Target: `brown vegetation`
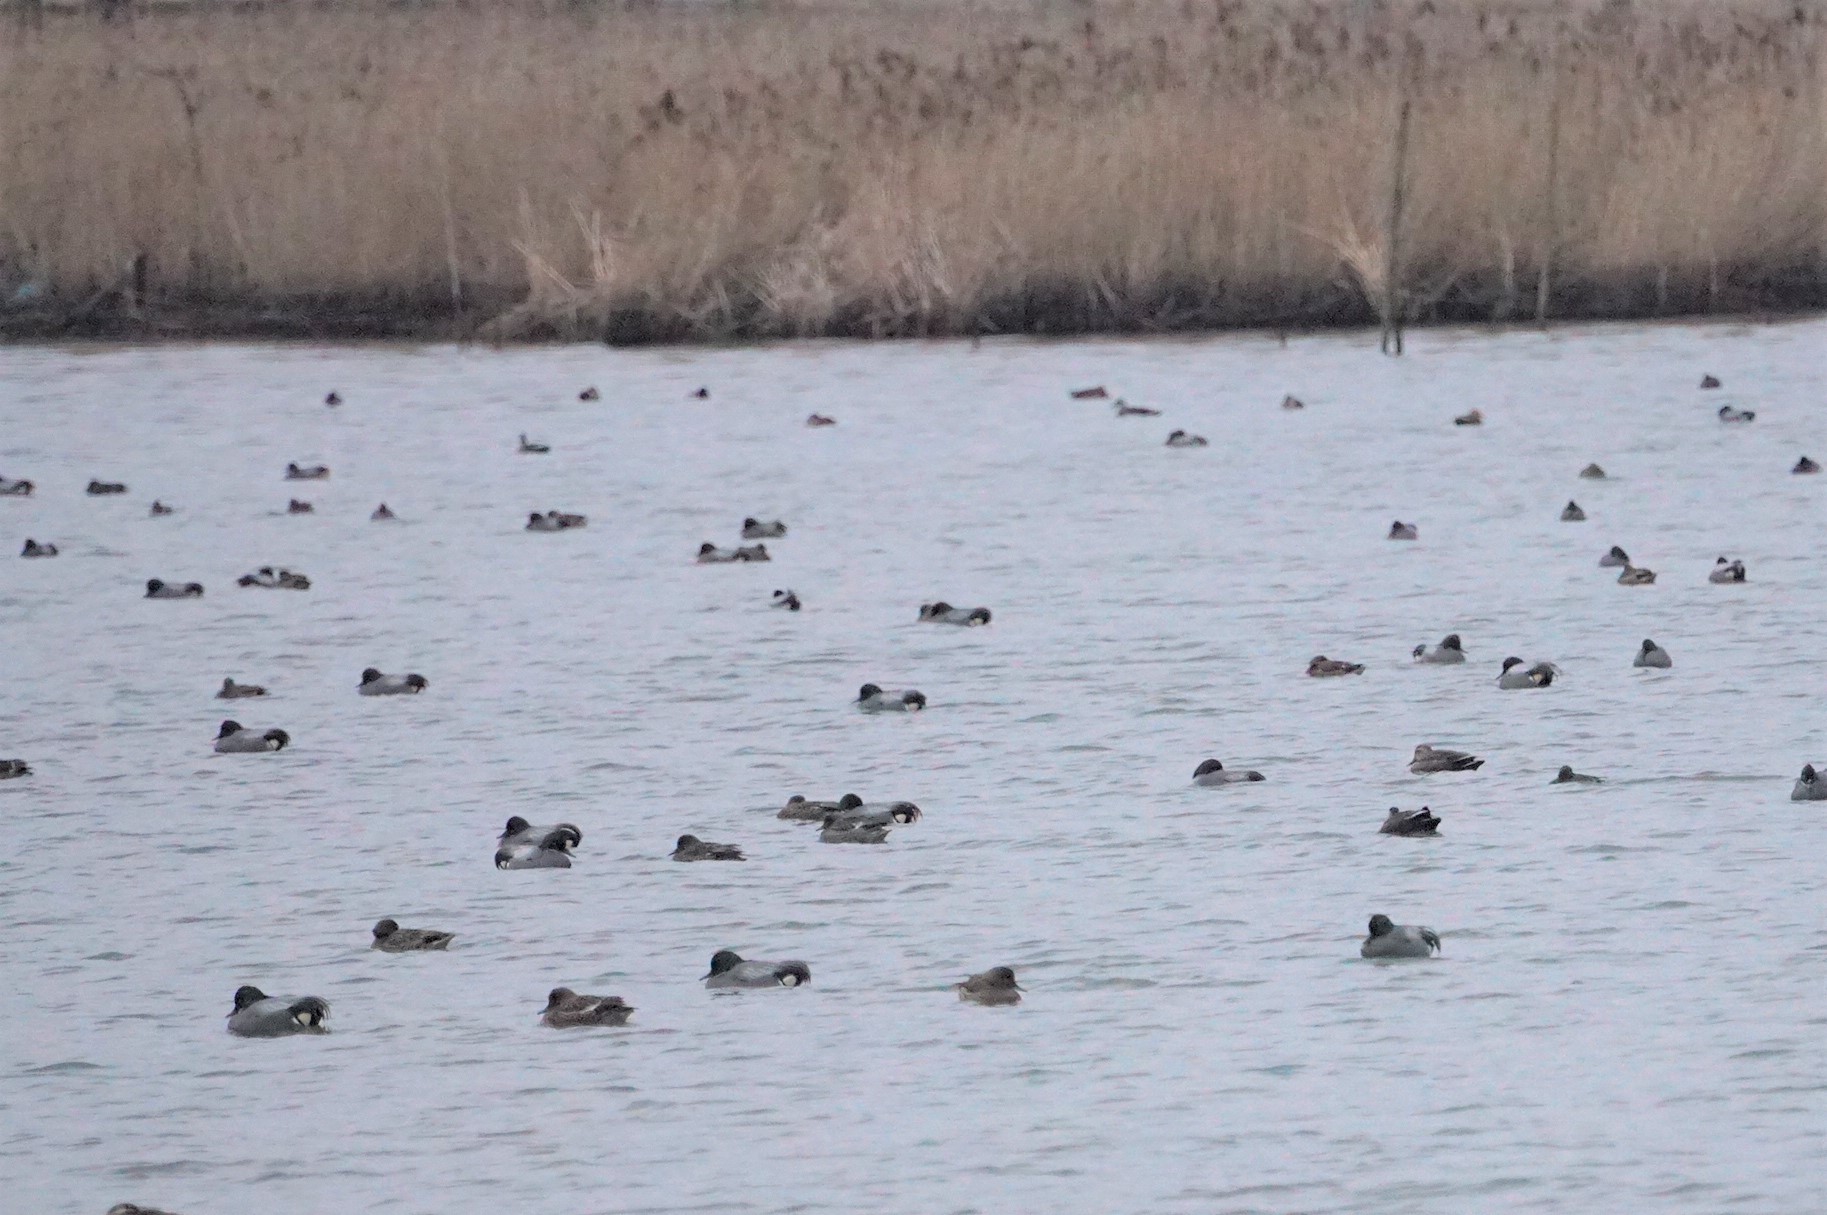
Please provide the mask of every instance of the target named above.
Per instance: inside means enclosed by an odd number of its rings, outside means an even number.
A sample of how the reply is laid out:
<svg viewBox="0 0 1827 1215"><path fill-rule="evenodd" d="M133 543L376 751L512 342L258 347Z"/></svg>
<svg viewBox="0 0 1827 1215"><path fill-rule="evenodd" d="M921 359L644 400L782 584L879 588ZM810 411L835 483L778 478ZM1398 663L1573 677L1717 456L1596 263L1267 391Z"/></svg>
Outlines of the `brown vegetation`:
<svg viewBox="0 0 1827 1215"><path fill-rule="evenodd" d="M1827 26L1815 0L1684 4L1189 0L1131 7L829 7L278 9L56 18L0 32L0 330L178 325L206 331L471 332L507 338L711 339L763 335L1060 332L1373 322L1383 309L1409 319L1616 316L1827 304ZM1392 163L1406 104L1405 163Z"/></svg>

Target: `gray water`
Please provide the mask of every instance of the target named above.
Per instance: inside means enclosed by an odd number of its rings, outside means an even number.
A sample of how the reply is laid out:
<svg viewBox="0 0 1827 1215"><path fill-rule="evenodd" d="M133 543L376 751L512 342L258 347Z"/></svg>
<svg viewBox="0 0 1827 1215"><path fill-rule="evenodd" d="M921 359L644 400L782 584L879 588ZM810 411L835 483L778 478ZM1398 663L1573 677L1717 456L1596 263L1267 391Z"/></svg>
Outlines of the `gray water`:
<svg viewBox="0 0 1827 1215"><path fill-rule="evenodd" d="M33 498L0 498L0 758L25 757L35 774L0 785L0 1174L5 1212L98 1212L123 1199L185 1212L1361 1212L1817 1210L1827 1179L1827 809L1787 801L1802 763L1822 763L1823 477L1789 476L1799 454L1827 460L1827 322L1416 335L1406 359L1381 359L1366 337L807 346L711 351L190 346L119 350L0 349L0 474L37 481ZM789 793L916 800L926 816L879 847L831 846L774 813ZM237 984L331 1001L329 1036L243 1041L223 1029ZM496 872L493 838L509 814L583 828L573 870ZM809 962L810 987L710 994L697 982L716 949ZM549 1031L536 1016L555 984L635 1004L628 1029ZM1439 959L1387 965L1357 958L1366 918L1376 911L1440 932ZM789 522L771 565L695 566L700 542L732 543L745 514ZM1014 967L1028 995L1015 1010L960 1005L948 985L996 963ZM378 917L459 933L448 954L386 956L366 948ZM278 755L212 755L222 717L292 733ZM928 712L871 718L849 704L861 682L924 690ZM1404 764L1420 741L1485 755L1478 773L1411 777ZM1438 840L1378 836L1386 808L1429 805L1445 820ZM1564 669L1546 691L1498 691L1493 678L1508 653ZM746 847L747 864L669 863L681 832ZM935 596L996 614L981 630L916 624L916 607ZM365 665L430 678L417 698L357 697ZM1188 783L1205 756L1264 771L1264 783L1211 791ZM309 593L236 588L235 576L268 563L308 573ZM1066 392L1094 382L1165 415L1131 420ZM1595 561L1614 542L1661 577L1628 589ZM1409 650L1462 632L1467 666L1414 667ZM526 534L528 511L585 512L585 531ZM202 601L145 601L147 578L206 583ZM1359 678L1306 679L1315 653L1369 664ZM269 686L265 701L212 700L224 675ZM1632 670L1643 637L1673 653L1672 672ZM1747 585L1707 584L1720 554L1747 561ZM329 463L329 482L286 484L287 461ZM1597 787L1550 787L1560 763L1607 778ZM55 561L12 557L26 536L63 547ZM1164 449L1172 426L1208 435L1206 450ZM85 498L89 477L127 482L125 497ZM1383 539L1394 518L1419 522L1418 544ZM1714 419L1725 401L1758 411L1747 427ZM517 455L520 430L555 450ZM768 607L789 586L804 612Z"/></svg>

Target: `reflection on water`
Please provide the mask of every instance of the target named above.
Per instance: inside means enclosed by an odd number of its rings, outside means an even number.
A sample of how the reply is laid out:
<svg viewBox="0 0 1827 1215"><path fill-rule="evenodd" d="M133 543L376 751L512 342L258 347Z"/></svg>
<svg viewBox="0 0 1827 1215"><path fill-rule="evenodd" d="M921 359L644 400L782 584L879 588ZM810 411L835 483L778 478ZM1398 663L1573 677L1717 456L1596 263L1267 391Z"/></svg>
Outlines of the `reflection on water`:
<svg viewBox="0 0 1827 1215"><path fill-rule="evenodd" d="M1 858L0 1167L19 1210L100 1211L125 1198L181 1210L704 1211L1431 1211L1580 1209L1599 1191L1679 1212L1806 1210L1819 1195L1823 1154L1821 813L1786 797L1803 761L1820 761L1822 479L1787 474L1799 454L1825 458L1823 323L1766 328L1613 328L1541 334L1421 334L1404 360L1376 358L1364 338L792 347L718 351L175 347L114 351L0 350L0 475L36 480L34 497L0 499L4 543L56 542L58 559L0 562L0 752L36 769L0 789L12 845ZM827 845L774 813L787 795L854 792L925 809L881 847ZM329 1037L244 1042L223 1029L237 984L332 1002ZM496 872L493 841L510 813L583 829L573 869ZM696 982L716 949L810 962L810 987L713 995ZM623 997L638 1009L628 1030L548 1031L536 1019L554 985ZM1362 964L1356 945L1373 911L1441 933L1435 963ZM695 565L699 543L734 544L744 515L789 522L769 564ZM995 964L1012 965L1029 995L1012 1011L960 1005L948 985ZM388 956L366 948L377 918L458 933L449 953ZM277 755L212 755L222 717L292 736ZM1420 741L1479 753L1481 771L1415 778L1404 765ZM926 713L862 715L849 705L863 682L924 691ZM681 833L742 846L747 863L679 865L665 859ZM916 624L917 606L935 598L994 611L987 629ZM1266 773L1264 783L1196 790L1191 771L1207 755ZM359 697L363 667L428 676L423 696ZM1548 690L1498 691L1507 654L1563 669ZM1391 804L1440 815L1438 840L1377 835ZM1614 543L1660 575L1654 587L1623 588L1595 562ZM1129 419L1066 391L1097 382L1164 415ZM1467 665L1412 666L1408 651L1461 632ZM305 593L233 585L263 564L307 574ZM207 585L201 601L144 600L150 577ZM585 513L587 529L527 534L529 511ZM1362 676L1307 679L1314 654L1368 665ZM224 676L269 686L266 699L213 700ZM1645 636L1673 655L1670 672L1631 668ZM1746 561L1746 585L1708 585L1718 555ZM331 467L324 482L284 482L291 461ZM1207 449L1167 450L1169 428L1207 435ZM1720 426L1721 402L1756 409L1753 425ZM1563 762L1606 784L1550 787ZM1417 544L1383 539L1395 518L1420 524ZM126 482L126 496L85 497L90 478Z"/></svg>

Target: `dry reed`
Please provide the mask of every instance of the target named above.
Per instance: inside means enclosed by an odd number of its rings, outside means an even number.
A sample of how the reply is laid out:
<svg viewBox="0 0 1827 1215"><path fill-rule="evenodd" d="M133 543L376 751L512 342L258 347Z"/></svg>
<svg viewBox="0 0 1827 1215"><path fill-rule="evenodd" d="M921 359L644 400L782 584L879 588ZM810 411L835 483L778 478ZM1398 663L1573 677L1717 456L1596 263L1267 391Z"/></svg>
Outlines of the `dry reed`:
<svg viewBox="0 0 1827 1215"><path fill-rule="evenodd" d="M169 326L202 332L475 332L502 338L597 337L627 341L828 334L895 335L1374 323L1386 306L1405 320L1637 315L1827 305L1827 23L1816 0L1643 4L1192 0L1139 7L543 9L529 6L168 12L110 21L57 16L0 34L0 330ZM1410 106L1399 232L1390 223L1395 116Z"/></svg>

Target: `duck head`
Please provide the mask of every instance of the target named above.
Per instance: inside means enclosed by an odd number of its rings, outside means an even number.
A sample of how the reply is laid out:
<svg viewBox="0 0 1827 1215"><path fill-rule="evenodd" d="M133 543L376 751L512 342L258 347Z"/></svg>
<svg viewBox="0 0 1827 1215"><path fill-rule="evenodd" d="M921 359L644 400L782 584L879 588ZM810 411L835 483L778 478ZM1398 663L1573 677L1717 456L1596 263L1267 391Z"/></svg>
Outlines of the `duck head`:
<svg viewBox="0 0 1827 1215"><path fill-rule="evenodd" d="M1196 768L1194 774L1195 778L1214 772L1224 770L1221 762L1215 758L1202 761Z"/></svg>
<svg viewBox="0 0 1827 1215"><path fill-rule="evenodd" d="M713 955L710 964L710 970L702 979L707 979L726 972L741 964L743 960L736 952L729 950L720 950Z"/></svg>
<svg viewBox="0 0 1827 1215"><path fill-rule="evenodd" d="M390 918L386 918L377 922L372 930L375 940L381 940L392 935L398 931L399 927L396 921Z"/></svg>
<svg viewBox="0 0 1827 1215"><path fill-rule="evenodd" d="M1368 933L1371 938L1376 938L1393 932L1394 924L1386 915L1378 913L1372 916L1368 923Z"/></svg>
<svg viewBox="0 0 1827 1215"><path fill-rule="evenodd" d="M1512 656L1504 659L1502 665L1502 672L1507 674L1515 665L1521 665L1522 661L1520 658Z"/></svg>
<svg viewBox="0 0 1827 1215"><path fill-rule="evenodd" d="M233 999L233 1010L230 1016L243 1010L267 998L266 994L256 987L251 985L242 985L235 991Z"/></svg>
<svg viewBox="0 0 1827 1215"><path fill-rule="evenodd" d="M858 697L858 701L863 701L882 694L882 690L879 686L872 683L867 683L861 686Z"/></svg>

